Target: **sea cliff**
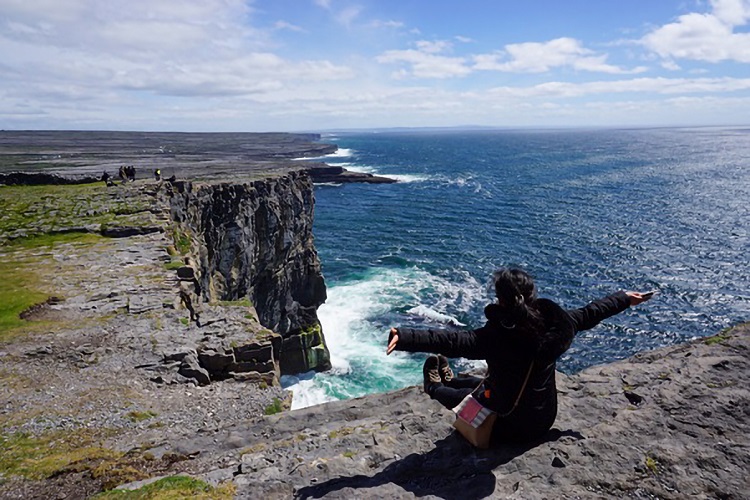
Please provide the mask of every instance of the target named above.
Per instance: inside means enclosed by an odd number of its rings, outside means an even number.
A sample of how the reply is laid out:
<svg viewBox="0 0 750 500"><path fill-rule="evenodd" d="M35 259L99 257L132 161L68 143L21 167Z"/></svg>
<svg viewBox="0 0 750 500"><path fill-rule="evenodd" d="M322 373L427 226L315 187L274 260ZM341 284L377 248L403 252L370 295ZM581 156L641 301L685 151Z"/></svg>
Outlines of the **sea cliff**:
<svg viewBox="0 0 750 500"><path fill-rule="evenodd" d="M280 176L240 183L195 184L188 182L169 184L167 190L174 230L190 243L186 257L193 267L194 286L192 291L200 301L211 302L249 299L254 306L261 324L282 336L279 356L281 374L290 374L313 370L322 371L330 368L330 357L316 312L326 298L326 290L312 234L314 202L311 180L304 172L292 171Z"/></svg>

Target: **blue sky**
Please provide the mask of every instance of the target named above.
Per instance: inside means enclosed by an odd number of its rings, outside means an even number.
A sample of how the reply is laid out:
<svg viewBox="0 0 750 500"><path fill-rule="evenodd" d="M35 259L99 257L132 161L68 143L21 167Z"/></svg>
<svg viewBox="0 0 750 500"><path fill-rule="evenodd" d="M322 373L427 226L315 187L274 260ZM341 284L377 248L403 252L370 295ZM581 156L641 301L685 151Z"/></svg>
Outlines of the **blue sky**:
<svg viewBox="0 0 750 500"><path fill-rule="evenodd" d="M0 0L0 129L93 129L203 131L252 131L479 125L509 127L728 125L750 123L750 0L513 0L126 0Z"/></svg>

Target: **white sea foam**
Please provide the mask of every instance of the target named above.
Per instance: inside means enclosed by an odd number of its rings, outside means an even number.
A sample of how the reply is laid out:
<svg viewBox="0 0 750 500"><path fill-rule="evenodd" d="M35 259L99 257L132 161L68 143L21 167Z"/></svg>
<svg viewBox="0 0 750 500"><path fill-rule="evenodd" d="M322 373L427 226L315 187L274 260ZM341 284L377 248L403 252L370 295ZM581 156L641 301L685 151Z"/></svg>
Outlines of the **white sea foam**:
<svg viewBox="0 0 750 500"><path fill-rule="evenodd" d="M420 182L424 182L429 181L434 179L434 177L429 175L403 174L381 174L382 176L390 178L395 180L399 182L407 183Z"/></svg>
<svg viewBox="0 0 750 500"><path fill-rule="evenodd" d="M420 305L406 311L410 314L432 320L440 323L449 324L456 326L465 326L465 325L452 316L441 313L425 305Z"/></svg>
<svg viewBox="0 0 750 500"><path fill-rule="evenodd" d="M346 148L339 148L336 152L329 154L321 156L315 157L308 157L294 158L291 160L295 161L312 160L310 161L327 159L346 158L352 156L354 152L354 150Z"/></svg>
<svg viewBox="0 0 750 500"><path fill-rule="evenodd" d="M339 148L336 152L323 156L323 158L335 158L348 157L352 156L354 152L352 149L346 148Z"/></svg>
<svg viewBox="0 0 750 500"><path fill-rule="evenodd" d="M292 375L285 375L281 377L281 384L293 392L292 410L311 406L335 400L335 397L327 395L325 389L317 386L313 377L315 372L310 372L294 376Z"/></svg>
<svg viewBox="0 0 750 500"><path fill-rule="evenodd" d="M362 173L375 173L377 172L375 168L370 166L358 165L353 164L349 163L339 163L336 165L346 168L346 170L353 172Z"/></svg>
<svg viewBox="0 0 750 500"><path fill-rule="evenodd" d="M356 397L369 393L390 390L418 383L421 378L421 365L406 353L396 352L389 356L385 354L388 326L381 321L399 310L423 317L433 323L461 324L456 318L438 311L451 309L461 311L468 309L476 298L484 295L481 285L467 275L457 274L450 279L456 278L461 282L455 283L415 268L373 270L366 278L329 287L327 301L319 308L318 313L331 356L332 370L325 373L307 374L297 377L284 377L282 384L294 393L292 408L296 409L336 399ZM430 306L414 303L429 300Z"/></svg>

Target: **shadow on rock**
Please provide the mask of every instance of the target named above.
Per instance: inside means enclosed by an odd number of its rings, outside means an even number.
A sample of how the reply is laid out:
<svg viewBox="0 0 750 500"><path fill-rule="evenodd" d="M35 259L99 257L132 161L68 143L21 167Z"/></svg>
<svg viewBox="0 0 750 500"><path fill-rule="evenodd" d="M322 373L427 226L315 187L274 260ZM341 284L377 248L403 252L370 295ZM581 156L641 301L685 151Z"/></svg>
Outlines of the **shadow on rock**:
<svg viewBox="0 0 750 500"><path fill-rule="evenodd" d="M360 475L334 478L319 484L297 489L295 499L321 498L331 493L349 489L362 491L371 488L380 487L379 492L383 493L382 487L390 483L419 497L430 495L449 500L467 500L485 498L494 493L497 481L493 471L500 466L544 443L556 441L565 435L577 439L585 439L578 431L552 429L539 441L522 445L508 445L488 450L478 450L462 439L456 432L435 443L435 448L424 454L411 454L386 466L382 471L372 476ZM391 494L397 494L395 487Z"/></svg>

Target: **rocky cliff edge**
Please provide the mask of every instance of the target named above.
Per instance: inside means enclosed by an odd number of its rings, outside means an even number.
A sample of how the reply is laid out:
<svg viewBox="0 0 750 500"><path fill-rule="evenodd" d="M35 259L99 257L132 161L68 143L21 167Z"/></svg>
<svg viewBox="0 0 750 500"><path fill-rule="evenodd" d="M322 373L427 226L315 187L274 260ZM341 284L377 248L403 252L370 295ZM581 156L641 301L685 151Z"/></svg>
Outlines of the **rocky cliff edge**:
<svg viewBox="0 0 750 500"><path fill-rule="evenodd" d="M198 457L190 468L210 481L232 481L237 485L236 498L433 498L456 499L495 498L746 498L750 489L747 473L750 468L750 394L747 386L750 326L746 325L686 344L635 355L632 359L590 368L574 376L559 375L560 408L557 423L542 442L485 451L474 449L452 430L453 414L413 387L394 392L326 404L254 420L157 449L155 453L170 451ZM225 468L209 471L217 456L223 456Z"/></svg>

